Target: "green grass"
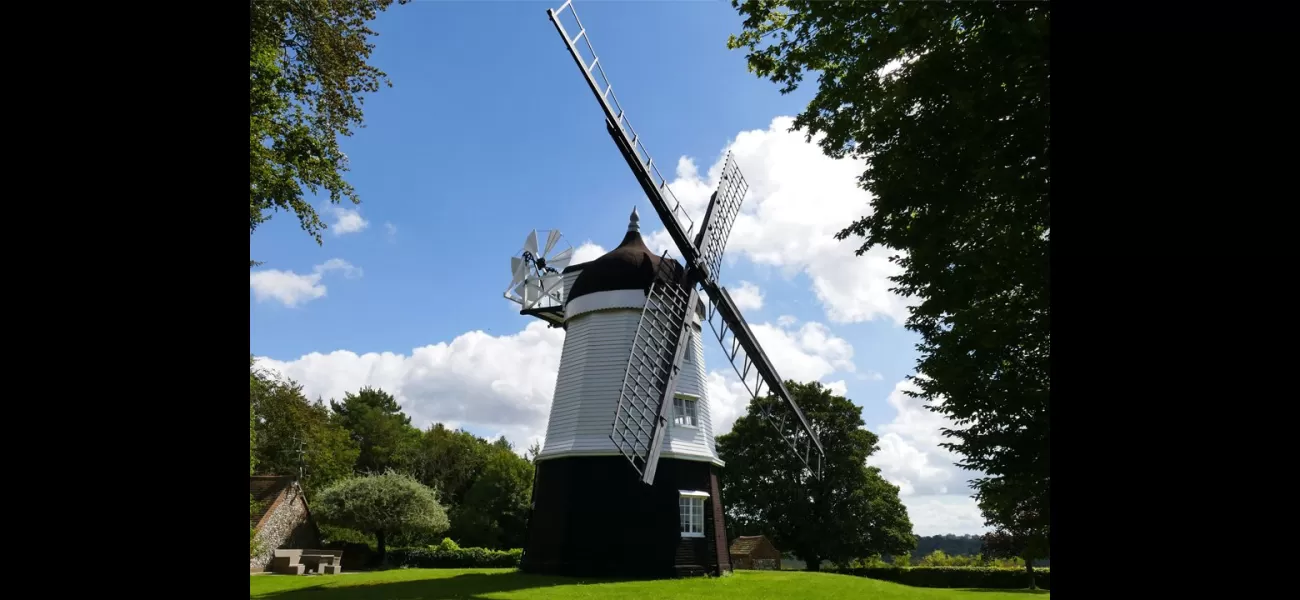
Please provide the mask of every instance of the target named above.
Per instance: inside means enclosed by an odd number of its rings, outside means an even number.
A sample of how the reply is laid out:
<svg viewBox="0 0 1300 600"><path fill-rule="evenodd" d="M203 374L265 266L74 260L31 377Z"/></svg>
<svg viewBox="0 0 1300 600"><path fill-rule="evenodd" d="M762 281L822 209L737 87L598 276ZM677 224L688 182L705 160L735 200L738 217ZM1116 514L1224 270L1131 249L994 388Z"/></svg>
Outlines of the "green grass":
<svg viewBox="0 0 1300 600"><path fill-rule="evenodd" d="M754 600L765 598L837 599L862 597L877 600L1024 600L1027 594L1051 598L1047 591L1009 590L963 590L920 588L847 575L790 571L738 571L730 577L645 581L587 580L526 574L510 569L403 569L324 576L250 575L251 598L287 600L409 600L484 599L665 599Z"/></svg>

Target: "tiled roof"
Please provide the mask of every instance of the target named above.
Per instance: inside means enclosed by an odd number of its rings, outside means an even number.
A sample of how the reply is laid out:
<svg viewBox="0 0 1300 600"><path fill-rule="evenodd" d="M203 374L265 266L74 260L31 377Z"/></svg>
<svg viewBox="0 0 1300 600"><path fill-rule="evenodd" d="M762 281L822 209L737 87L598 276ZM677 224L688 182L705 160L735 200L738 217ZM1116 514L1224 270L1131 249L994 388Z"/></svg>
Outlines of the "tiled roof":
<svg viewBox="0 0 1300 600"><path fill-rule="evenodd" d="M764 536L740 536L733 541L730 548L731 555L749 555L759 544L764 538Z"/></svg>
<svg viewBox="0 0 1300 600"><path fill-rule="evenodd" d="M250 527L255 527L270 509L276 499L293 481L292 476L264 475L262 476L250 476L250 494L260 505L260 509L257 513L250 515Z"/></svg>

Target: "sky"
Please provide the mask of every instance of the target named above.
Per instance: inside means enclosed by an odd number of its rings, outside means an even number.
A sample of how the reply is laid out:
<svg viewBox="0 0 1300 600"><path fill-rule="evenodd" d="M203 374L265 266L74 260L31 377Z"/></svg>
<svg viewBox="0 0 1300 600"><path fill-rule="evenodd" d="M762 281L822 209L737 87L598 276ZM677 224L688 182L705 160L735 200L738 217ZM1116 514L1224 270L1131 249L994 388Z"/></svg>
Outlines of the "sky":
<svg viewBox="0 0 1300 600"><path fill-rule="evenodd" d="M565 332L527 316L502 296L511 281L508 266L531 230L559 229L579 261L596 258L622 240L633 207L641 214L641 229L652 251L671 249L671 241L606 131L600 107L545 13L555 2L417 2L392 7L373 22L375 49L369 62L387 73L394 85L364 97L365 126L341 142L361 204L334 205L309 194L329 227L318 247L290 213L278 213L251 236L250 254L265 263L250 273L250 348L260 365L301 383L309 397L330 400L369 384L393 393L418 427L439 422L493 438L504 434L520 452L543 437ZM728 1L579 1L576 7L624 110L686 210L698 223L730 149L750 186L729 240L720 276L783 379L820 380L861 406L866 427L880 436L879 449L868 461L899 489L917 535L981 533L985 530L967 482L978 474L954 467L955 455L939 447L946 421L903 393L915 366L917 336L902 327L909 301L888 291L895 268L882 248L855 257L860 240L835 241L834 233L871 211L871 196L856 185L865 163L828 158L789 126L814 93L815 83L787 95L747 71L743 50L727 50L727 36L741 30L741 19ZM726 432L749 401L733 370L705 333L711 408L718 435Z"/></svg>

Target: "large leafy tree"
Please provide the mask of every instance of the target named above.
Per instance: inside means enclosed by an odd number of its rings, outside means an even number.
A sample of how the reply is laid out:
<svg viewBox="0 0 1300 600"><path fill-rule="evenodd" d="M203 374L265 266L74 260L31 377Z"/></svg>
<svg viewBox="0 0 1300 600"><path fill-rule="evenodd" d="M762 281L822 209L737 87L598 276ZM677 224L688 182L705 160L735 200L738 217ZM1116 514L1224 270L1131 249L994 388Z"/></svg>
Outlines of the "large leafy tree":
<svg viewBox="0 0 1300 600"><path fill-rule="evenodd" d="M366 62L375 46L368 40L375 32L366 23L391 5L394 0L250 0L250 234L276 210L293 210L304 229L320 243L324 224L313 207L303 196L303 186L315 193L323 187L334 204L345 198L359 204L355 189L342 178L348 162L338 143L338 136L350 136L352 127L361 125L363 94L391 84L384 73Z"/></svg>
<svg viewBox="0 0 1300 600"><path fill-rule="evenodd" d="M466 431L448 429L439 422L423 433L413 471L420 481L438 490L444 503L452 507L460 505L469 489L482 473L489 455L488 442Z"/></svg>
<svg viewBox="0 0 1300 600"><path fill-rule="evenodd" d="M301 465L304 473L301 483L309 494L351 474L360 451L346 429L330 421L329 410L320 402L311 402L303 395L301 386L291 380L281 381L260 369L251 369L252 378L257 380L250 393L255 412L256 460L257 469L263 473L285 475L297 474Z"/></svg>
<svg viewBox="0 0 1300 600"><path fill-rule="evenodd" d="M346 393L342 402L331 401L332 419L335 423L348 430L359 447L360 451L356 464L356 471L379 473L391 468L400 471L408 471L414 461L420 439L420 431L410 425L410 417L403 413L395 398L390 394L378 388L364 387L356 393Z"/></svg>
<svg viewBox="0 0 1300 600"><path fill-rule="evenodd" d="M1025 489L1015 489L1021 483L1004 477L986 482L983 487L980 508L987 522L997 528L983 537L983 555L999 558L1023 558L1027 572L1029 588L1037 588L1032 567L1034 560L1048 556L1050 548L1049 538L1050 526L1042 509L1041 487L1031 484Z"/></svg>
<svg viewBox="0 0 1300 600"><path fill-rule="evenodd" d="M949 447L964 456L961 465L987 475L973 482L981 504L1002 506L985 513L991 526L1011 526L998 520L1033 502L1044 539L1050 512L1049 394L1050 390L1049 207L1050 171L1049 2L911 2L863 3L801 0L732 0L744 19L744 32L728 41L731 48L747 48L749 69L792 92L809 72L817 72L817 94L794 122L831 157L856 156L870 162L859 183L874 196L873 211L840 231L838 239L861 238L860 254L877 245L902 251L893 258L902 268L895 290L918 300L906 326L920 334L917 386L931 408L952 418L956 426L945 430Z"/></svg>
<svg viewBox="0 0 1300 600"><path fill-rule="evenodd" d="M865 461L877 448L877 436L864 428L860 407L815 382L804 384L787 382L788 390L819 434L826 455L821 479L808 477L801 461L761 416L763 408L778 401L771 396L754 399L729 433L717 438L718 455L728 464L721 488L732 530L740 534L762 534L770 536L776 545L805 561L809 570L817 570L822 559L843 563L874 554L896 554L911 551L916 543L908 515L898 496L898 488L883 480L877 468L868 466Z"/></svg>
<svg viewBox="0 0 1300 600"><path fill-rule="evenodd" d="M386 551L386 538L393 533L420 533L431 537L447 530L449 523L445 510L438 502L435 491L410 476L389 470L383 473L349 477L335 483L322 491L312 503L313 512L325 523L373 534L376 538L378 555L381 563Z"/></svg>
<svg viewBox="0 0 1300 600"><path fill-rule="evenodd" d="M533 467L531 463L508 449L493 444L483 467L482 473L466 492L463 501L451 513L453 525L448 533L463 546L483 547L504 549L523 547L533 476Z"/></svg>

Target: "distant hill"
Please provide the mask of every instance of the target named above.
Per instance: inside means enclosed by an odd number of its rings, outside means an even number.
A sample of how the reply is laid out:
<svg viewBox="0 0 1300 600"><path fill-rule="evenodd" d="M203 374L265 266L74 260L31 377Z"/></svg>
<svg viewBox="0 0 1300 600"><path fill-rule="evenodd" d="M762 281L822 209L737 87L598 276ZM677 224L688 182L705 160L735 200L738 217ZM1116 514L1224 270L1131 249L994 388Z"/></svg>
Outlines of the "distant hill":
<svg viewBox="0 0 1300 600"><path fill-rule="evenodd" d="M945 534L930 536L918 536L918 544L911 556L920 557L930 554L936 550L941 550L946 554L968 556L982 553L982 540L981 536Z"/></svg>

